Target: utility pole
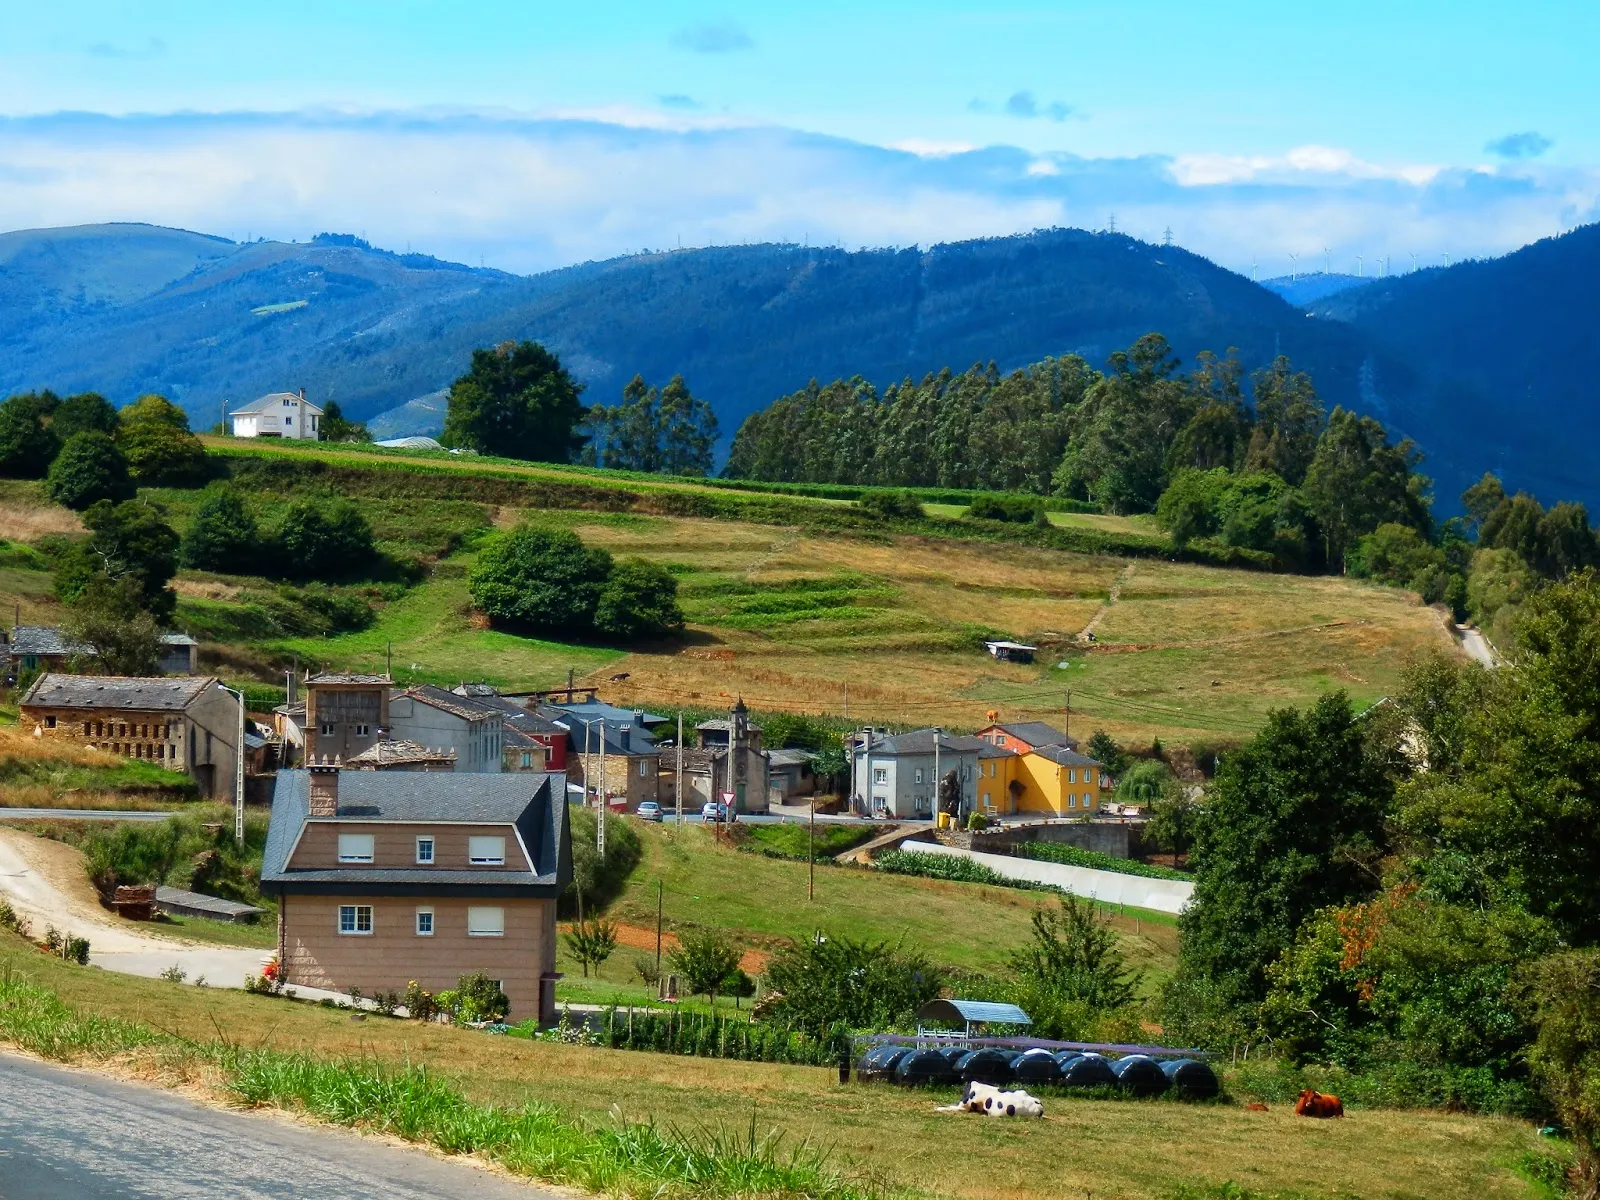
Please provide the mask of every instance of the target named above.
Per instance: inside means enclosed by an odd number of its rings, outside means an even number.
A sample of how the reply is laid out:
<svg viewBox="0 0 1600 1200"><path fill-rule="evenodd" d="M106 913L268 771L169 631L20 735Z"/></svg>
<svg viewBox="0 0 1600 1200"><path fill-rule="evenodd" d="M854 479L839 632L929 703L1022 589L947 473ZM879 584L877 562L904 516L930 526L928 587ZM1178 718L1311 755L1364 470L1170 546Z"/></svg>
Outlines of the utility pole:
<svg viewBox="0 0 1600 1200"><path fill-rule="evenodd" d="M816 800L813 794L810 805L808 836L808 901L814 901L815 895L815 865L814 842L816 806Z"/></svg>
<svg viewBox="0 0 1600 1200"><path fill-rule="evenodd" d="M243 693L219 684L226 691L237 698L239 706L238 713L234 791L235 813L235 837L236 845L242 848L244 844L245 751L246 702Z"/></svg>
<svg viewBox="0 0 1600 1200"><path fill-rule="evenodd" d="M933 797L930 807L930 813L936 828L938 824L940 781L940 745L942 738L942 731L940 727L934 727L934 781Z"/></svg>
<svg viewBox="0 0 1600 1200"><path fill-rule="evenodd" d="M607 757L605 718L600 719L600 806L597 818L597 851L603 864L605 855L605 828L608 800L606 789Z"/></svg>
<svg viewBox="0 0 1600 1200"><path fill-rule="evenodd" d="M683 822L683 808L684 736L683 715L680 709L677 720L676 765L675 774L675 817L677 829L681 829Z"/></svg>
<svg viewBox="0 0 1600 1200"><path fill-rule="evenodd" d="M658 879L658 905L656 935L655 967L658 979L658 990L660 986L660 974L662 955L663 898L664 885L662 880Z"/></svg>
<svg viewBox="0 0 1600 1200"><path fill-rule="evenodd" d="M595 780L592 768L591 737L590 721L582 720L585 727L585 743L583 753L583 764L585 799L585 807L587 803L587 796L590 789L594 786Z"/></svg>
<svg viewBox="0 0 1600 1200"><path fill-rule="evenodd" d="M1070 738L1070 721L1071 709L1070 704L1071 692L1070 688L1066 689L1065 722L1065 727L1064 731Z"/></svg>

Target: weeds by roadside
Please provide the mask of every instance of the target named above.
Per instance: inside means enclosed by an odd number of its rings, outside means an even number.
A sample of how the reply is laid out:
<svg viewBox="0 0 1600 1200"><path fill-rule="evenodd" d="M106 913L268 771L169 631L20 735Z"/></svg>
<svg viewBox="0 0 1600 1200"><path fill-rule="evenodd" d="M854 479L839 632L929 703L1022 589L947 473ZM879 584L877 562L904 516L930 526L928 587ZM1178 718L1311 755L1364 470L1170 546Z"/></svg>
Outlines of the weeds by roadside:
<svg viewBox="0 0 1600 1200"><path fill-rule="evenodd" d="M786 1145L778 1132L761 1134L753 1116L748 1130L704 1129L688 1132L614 1117L610 1124L593 1125L566 1117L552 1106L535 1104L518 1109L472 1103L450 1082L424 1067L390 1068L369 1060L320 1061L303 1054L240 1046L220 1033L216 1040L198 1041L156 1031L138 1023L77 1012L51 991L9 968L0 975L0 1039L45 1058L65 1062L95 1062L142 1051L159 1051L166 1066L212 1067L230 1098L247 1107L275 1107L302 1113L336 1125L383 1132L451 1154L479 1154L520 1175L616 1196L774 1197L813 1200L871 1200L882 1193L845 1180L828 1164L828 1155L804 1142Z"/></svg>

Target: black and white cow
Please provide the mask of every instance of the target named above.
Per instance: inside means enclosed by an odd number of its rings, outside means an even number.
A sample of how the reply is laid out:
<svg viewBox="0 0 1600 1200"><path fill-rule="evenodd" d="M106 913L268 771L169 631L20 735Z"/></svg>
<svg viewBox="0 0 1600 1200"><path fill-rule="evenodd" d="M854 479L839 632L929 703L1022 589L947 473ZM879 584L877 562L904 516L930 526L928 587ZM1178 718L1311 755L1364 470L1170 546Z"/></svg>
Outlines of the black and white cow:
<svg viewBox="0 0 1600 1200"><path fill-rule="evenodd" d="M939 1107L938 1112L975 1112L997 1117L1042 1117L1044 1113L1042 1103L1024 1090L1005 1091L995 1086L976 1082L967 1083L960 1101L953 1105Z"/></svg>

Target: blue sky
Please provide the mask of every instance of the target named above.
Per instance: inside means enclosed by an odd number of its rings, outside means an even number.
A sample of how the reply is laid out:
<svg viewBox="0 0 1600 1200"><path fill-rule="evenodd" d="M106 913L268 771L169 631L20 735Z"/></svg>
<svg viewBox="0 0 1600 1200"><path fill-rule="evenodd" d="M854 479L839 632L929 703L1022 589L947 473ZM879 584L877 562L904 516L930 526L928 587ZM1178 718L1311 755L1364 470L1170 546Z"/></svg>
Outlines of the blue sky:
<svg viewBox="0 0 1600 1200"><path fill-rule="evenodd" d="M1595 217L1600 196L1600 92L1591 65L1600 49L1600 6L1592 3L1002 4L814 1L805 5L430 3L96 3L65 2L8 11L0 58L0 227L125 218L182 224L228 235L306 236L323 228L365 230L372 239L524 271L649 246L794 237L854 245L925 242L1059 223L1163 234L1248 273L1275 274L1332 256L1335 269L1391 267L1501 251Z"/></svg>

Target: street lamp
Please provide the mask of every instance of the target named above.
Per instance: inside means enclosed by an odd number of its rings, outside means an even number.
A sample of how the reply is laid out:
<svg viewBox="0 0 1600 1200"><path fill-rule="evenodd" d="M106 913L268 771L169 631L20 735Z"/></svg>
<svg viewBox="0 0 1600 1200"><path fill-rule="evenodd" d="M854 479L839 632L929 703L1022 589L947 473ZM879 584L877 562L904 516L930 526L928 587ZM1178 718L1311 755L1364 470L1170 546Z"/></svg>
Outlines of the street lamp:
<svg viewBox="0 0 1600 1200"><path fill-rule="evenodd" d="M235 799L235 844L242 848L244 844L245 743L246 702L242 692L228 687L219 683L219 686L225 691L237 698L239 705L236 744L236 765L234 785Z"/></svg>

